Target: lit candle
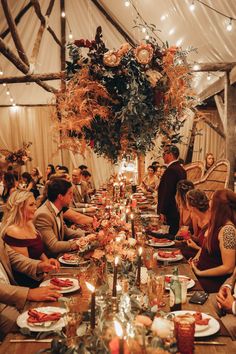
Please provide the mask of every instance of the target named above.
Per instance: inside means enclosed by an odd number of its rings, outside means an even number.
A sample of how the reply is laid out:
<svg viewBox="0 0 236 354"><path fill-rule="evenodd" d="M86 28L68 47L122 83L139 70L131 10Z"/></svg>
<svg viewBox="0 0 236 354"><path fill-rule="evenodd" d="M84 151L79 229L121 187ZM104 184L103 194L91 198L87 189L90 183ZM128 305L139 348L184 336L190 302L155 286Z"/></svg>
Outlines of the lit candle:
<svg viewBox="0 0 236 354"><path fill-rule="evenodd" d="M91 284L87 282L85 282L87 287L91 292L92 293L91 296L91 314L90 321L91 329L94 330L95 326L95 305L96 307L95 298L95 287Z"/></svg>
<svg viewBox="0 0 236 354"><path fill-rule="evenodd" d="M141 268L142 262L141 258L142 252L142 247L140 247L138 251L138 261L137 276L136 284L139 288L141 281Z"/></svg>
<svg viewBox="0 0 236 354"><path fill-rule="evenodd" d="M124 345L123 330L121 324L117 321L115 319L114 323L115 331L117 335L119 338L119 354L124 354Z"/></svg>
<svg viewBox="0 0 236 354"><path fill-rule="evenodd" d="M126 207L125 218L126 223L128 223L128 217L129 209L127 208Z"/></svg>
<svg viewBox="0 0 236 354"><path fill-rule="evenodd" d="M131 226L132 234L132 238L135 238L135 234L134 221L134 215L132 212L130 218L131 216Z"/></svg>
<svg viewBox="0 0 236 354"><path fill-rule="evenodd" d="M117 257L119 256L115 257L114 268L113 283L112 293L112 297L116 297L117 295L117 281L118 269L118 265L119 257Z"/></svg>

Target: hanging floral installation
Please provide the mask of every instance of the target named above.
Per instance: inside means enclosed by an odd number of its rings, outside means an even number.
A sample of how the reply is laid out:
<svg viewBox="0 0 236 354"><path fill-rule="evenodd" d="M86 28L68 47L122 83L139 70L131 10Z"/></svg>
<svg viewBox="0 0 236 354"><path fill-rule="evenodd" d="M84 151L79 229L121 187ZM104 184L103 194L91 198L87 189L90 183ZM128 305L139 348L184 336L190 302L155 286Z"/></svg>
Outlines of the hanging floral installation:
<svg viewBox="0 0 236 354"><path fill-rule="evenodd" d="M25 165L27 161L32 161L32 157L30 156L30 152L29 148L32 144L32 142L27 142L29 143L23 143L23 147L15 151L12 151L12 152L6 149L0 149L0 154L4 156L4 161L8 164L10 164L16 166L21 166Z"/></svg>
<svg viewBox="0 0 236 354"><path fill-rule="evenodd" d="M117 50L109 50L102 39L102 29L98 27L94 41L80 39L69 45L70 60L67 64L68 81L65 90L60 92L57 96L57 114L54 120L54 128L61 133L61 146L83 152L87 144L98 154L115 162L123 154L132 154L145 153L152 149L155 138L161 134L164 142L178 143L181 138L179 131L186 118L185 114L188 109L192 107L195 101L195 97L191 89L191 77L186 58L189 51L183 51L177 47L170 47L166 44L160 46L154 36L150 37L148 41L133 48L126 42Z"/></svg>

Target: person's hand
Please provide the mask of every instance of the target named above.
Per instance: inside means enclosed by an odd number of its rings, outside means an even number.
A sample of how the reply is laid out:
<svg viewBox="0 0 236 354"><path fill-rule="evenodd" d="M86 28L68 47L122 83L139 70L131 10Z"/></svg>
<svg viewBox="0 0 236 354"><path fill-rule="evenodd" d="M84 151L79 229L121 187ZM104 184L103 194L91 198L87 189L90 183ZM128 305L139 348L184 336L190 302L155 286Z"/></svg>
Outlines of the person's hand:
<svg viewBox="0 0 236 354"><path fill-rule="evenodd" d="M60 268L60 264L56 259L52 258L51 258L48 260L49 264L50 264L56 267L56 271L58 271Z"/></svg>
<svg viewBox="0 0 236 354"><path fill-rule="evenodd" d="M55 264L51 264L49 261L49 260L45 261L42 261L38 263L37 268L37 273L42 273L46 272L46 273L53 270L57 270L57 266Z"/></svg>
<svg viewBox="0 0 236 354"><path fill-rule="evenodd" d="M188 247L190 247L194 249L199 249L199 246L191 239L187 239L186 242Z"/></svg>
<svg viewBox="0 0 236 354"><path fill-rule="evenodd" d="M56 286L52 285L48 286L33 289L29 289L27 300L32 301L57 301L58 298L62 296L61 295L59 292L60 288Z"/></svg>
<svg viewBox="0 0 236 354"><path fill-rule="evenodd" d="M231 289L229 287L225 286L221 286L217 295L217 297L223 301L224 301L227 296L231 294ZM219 304L218 302L218 306L221 308L220 302Z"/></svg>
<svg viewBox="0 0 236 354"><path fill-rule="evenodd" d="M96 212L97 208L95 207L89 207L87 208L86 209L86 213L92 213Z"/></svg>
<svg viewBox="0 0 236 354"><path fill-rule="evenodd" d="M196 263L192 258L190 261L189 259L189 263L192 269L196 275L201 276L202 272L202 271L197 268Z"/></svg>
<svg viewBox="0 0 236 354"><path fill-rule="evenodd" d="M228 291L226 297L224 297L222 298L218 293L216 297L216 298L219 308L224 309L226 312L231 313L232 313L232 307L233 303L235 300L231 293L229 292Z"/></svg>

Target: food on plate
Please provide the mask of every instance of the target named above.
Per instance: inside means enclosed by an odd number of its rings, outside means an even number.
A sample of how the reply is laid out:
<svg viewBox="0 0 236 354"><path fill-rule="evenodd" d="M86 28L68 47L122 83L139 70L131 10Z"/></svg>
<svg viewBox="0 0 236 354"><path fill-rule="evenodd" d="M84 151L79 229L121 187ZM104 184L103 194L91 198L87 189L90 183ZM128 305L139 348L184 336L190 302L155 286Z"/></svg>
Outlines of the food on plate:
<svg viewBox="0 0 236 354"><path fill-rule="evenodd" d="M74 254L66 253L62 256L62 259L66 261L70 261L75 262L73 261L78 261L78 255Z"/></svg>
<svg viewBox="0 0 236 354"><path fill-rule="evenodd" d="M59 287L66 287L64 288L70 287L74 285L73 281L69 279L63 279L55 277L50 280L50 283Z"/></svg>
<svg viewBox="0 0 236 354"><path fill-rule="evenodd" d="M178 278L180 282L188 281L192 280L190 278L183 276L178 276ZM170 283L172 278L172 276L165 276L165 281L166 283Z"/></svg>
<svg viewBox="0 0 236 354"><path fill-rule="evenodd" d="M182 253L181 252L180 250L166 251L160 251L162 250L158 251L158 255L159 257L168 259L169 258L175 258Z"/></svg>
<svg viewBox="0 0 236 354"><path fill-rule="evenodd" d="M169 242L171 241L165 238L161 239L155 238L153 236L149 242L155 243L159 243L164 244Z"/></svg>
<svg viewBox="0 0 236 354"><path fill-rule="evenodd" d="M29 318L28 316L27 322L30 324L36 325L42 323L49 322L47 321L53 322L57 321L61 318L62 314L59 312L54 312L49 314L42 312L35 310L37 309L32 309L28 311Z"/></svg>
<svg viewBox="0 0 236 354"><path fill-rule="evenodd" d="M195 318L195 323L196 325L205 326L209 324L210 318L204 318L204 320L201 312L196 312L191 315Z"/></svg>

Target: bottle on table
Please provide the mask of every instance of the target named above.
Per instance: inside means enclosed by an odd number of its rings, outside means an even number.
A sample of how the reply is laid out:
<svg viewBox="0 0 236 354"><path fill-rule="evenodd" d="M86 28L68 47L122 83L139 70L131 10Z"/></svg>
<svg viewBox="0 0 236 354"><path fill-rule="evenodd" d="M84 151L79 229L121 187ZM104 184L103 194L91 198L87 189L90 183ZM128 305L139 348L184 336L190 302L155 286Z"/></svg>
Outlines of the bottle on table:
<svg viewBox="0 0 236 354"><path fill-rule="evenodd" d="M173 272L173 275L171 279L170 286L170 310L173 311L177 311L181 310L181 284L178 277L178 268L176 267Z"/></svg>

